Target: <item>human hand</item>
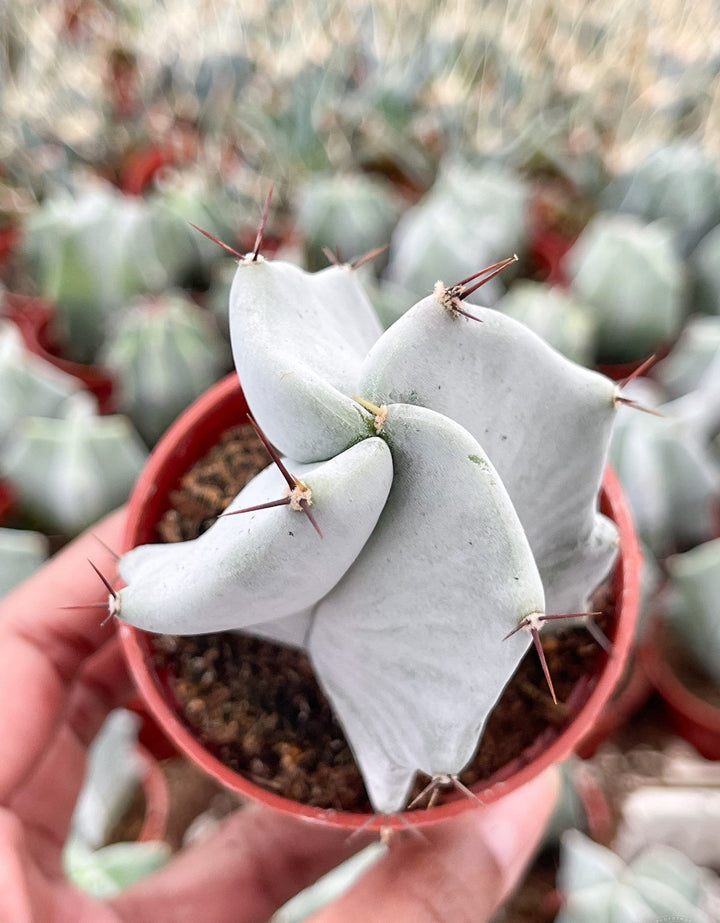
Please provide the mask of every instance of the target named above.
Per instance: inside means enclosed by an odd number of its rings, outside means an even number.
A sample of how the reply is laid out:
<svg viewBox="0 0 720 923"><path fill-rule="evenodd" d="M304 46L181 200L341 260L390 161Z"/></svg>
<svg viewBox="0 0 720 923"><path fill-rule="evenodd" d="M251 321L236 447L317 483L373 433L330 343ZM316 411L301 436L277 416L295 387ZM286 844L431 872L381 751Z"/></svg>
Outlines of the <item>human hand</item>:
<svg viewBox="0 0 720 923"><path fill-rule="evenodd" d="M63 875L62 851L84 774L86 750L110 710L124 703L132 692L113 621L102 624L104 612L94 608L60 609L65 605L81 606L103 600L106 594L86 559L93 559L106 574L114 568L96 538L86 533L52 559L42 570L0 602L0 922L9 923L262 923L288 899L367 843L340 830L300 821L257 806L244 808L227 820L216 834L179 854L170 864L106 903L78 891ZM557 795L557 777L550 772L491 806L476 809L424 831L421 839L400 833L385 856L344 896L316 913L308 923L478 923L489 920L517 883L545 827ZM122 510L100 523L92 533L111 547L120 547L125 518Z"/></svg>

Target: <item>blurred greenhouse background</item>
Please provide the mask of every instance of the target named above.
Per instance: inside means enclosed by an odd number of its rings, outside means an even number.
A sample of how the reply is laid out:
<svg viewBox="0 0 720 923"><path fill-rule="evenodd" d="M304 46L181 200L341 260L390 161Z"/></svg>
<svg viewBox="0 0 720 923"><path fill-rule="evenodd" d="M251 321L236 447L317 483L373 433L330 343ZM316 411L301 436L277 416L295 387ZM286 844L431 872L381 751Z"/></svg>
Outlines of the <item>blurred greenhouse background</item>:
<svg viewBox="0 0 720 923"><path fill-rule="evenodd" d="M191 227L197 225L241 253L252 249L264 201L273 185L264 252L316 269L389 246L359 271L383 324L389 325L441 278L448 284L515 253L519 262L474 297L521 320L574 360L621 380L636 373L627 394L652 413L621 413L611 457L632 506L645 554L643 615L635 655L608 725L565 770L564 802L542 853L507 916L507 921L581 921L584 896L572 872L583 860L599 864L609 906L631 884L642 895L664 875L667 845L683 852L681 920L718 920L717 873L720 869L720 359L720 7L712 0L453 0L412 4L389 0L4 0L0 13L0 597L73 537L126 499L152 447L185 406L232 369L225 311L236 260ZM206 786L204 804L164 846L106 854L110 823L103 814L92 837L79 822L67 863L84 886L106 894L159 864L185 839L200 835L235 804ZM669 645L673 664L706 720L660 699ZM277 923L301 920L321 898L316 890L279 913ZM132 792L134 748L117 791ZM353 867L321 887L328 893L358 873ZM557 863L566 904L559 910L555 877ZM594 843L561 832L579 827Z"/></svg>

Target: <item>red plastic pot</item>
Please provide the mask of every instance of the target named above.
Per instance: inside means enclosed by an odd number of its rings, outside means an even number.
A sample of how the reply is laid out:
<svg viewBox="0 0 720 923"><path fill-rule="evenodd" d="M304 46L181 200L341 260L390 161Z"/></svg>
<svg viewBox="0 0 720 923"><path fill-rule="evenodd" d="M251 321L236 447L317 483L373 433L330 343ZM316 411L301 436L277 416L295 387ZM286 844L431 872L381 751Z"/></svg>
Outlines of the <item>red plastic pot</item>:
<svg viewBox="0 0 720 923"><path fill-rule="evenodd" d="M6 481L0 480L0 526L2 526L8 519L16 500L15 494L10 484Z"/></svg>
<svg viewBox="0 0 720 923"><path fill-rule="evenodd" d="M654 687L662 699L672 728L678 735L690 743L705 759L720 760L720 709L698 697L681 682L664 656L664 641L666 630L661 620L657 619L646 641L640 650L643 666Z"/></svg>
<svg viewBox="0 0 720 923"><path fill-rule="evenodd" d="M653 686L645 670L638 652L634 649L629 656L626 671L610 701L608 708L604 710L588 735L579 744L575 752L583 759L590 759L602 744L623 728L648 700L653 691Z"/></svg>
<svg viewBox="0 0 720 923"><path fill-rule="evenodd" d="M612 655L604 658L596 673L577 683L566 704L568 719L563 729L548 728L528 749L473 789L488 804L525 784L548 767L567 758L590 731L607 704L621 677L632 642L639 601L639 575L641 558L629 510L613 472L606 471L600 508L615 521L620 533L620 553L613 586L618 616L612 636ZM402 830L407 824L433 824L476 806L476 801L459 797L425 811L416 811L388 818L321 809L299 804L262 788L229 769L199 743L174 710L164 679L153 666L151 635L120 622L119 633L132 676L147 707L177 748L213 778L242 796L299 817L349 829L390 827ZM176 488L182 475L207 452L225 430L245 420L247 405L234 373L209 390L182 415L155 447L130 499L124 546L127 550L139 544L157 541L155 525L170 505L169 493Z"/></svg>
<svg viewBox="0 0 720 923"><path fill-rule="evenodd" d="M22 236L20 227L16 225L11 225L0 229L0 266L4 265L9 259L17 248L20 242Z"/></svg>
<svg viewBox="0 0 720 923"><path fill-rule="evenodd" d="M178 160L178 153L171 146L153 147L135 152L128 159L123 169L120 183L120 187L125 194L130 195L140 196L150 187L156 174L165 167L177 166Z"/></svg>
<svg viewBox="0 0 720 923"><path fill-rule="evenodd" d="M41 299L30 296L11 293L6 293L3 309L3 313L16 324L20 331L26 348L67 374L71 375L81 381L84 387L96 397L100 414L109 414L115 412L115 382L109 372L99 366L84 364L68 360L59 355L59 348L52 331L55 314L53 305Z"/></svg>

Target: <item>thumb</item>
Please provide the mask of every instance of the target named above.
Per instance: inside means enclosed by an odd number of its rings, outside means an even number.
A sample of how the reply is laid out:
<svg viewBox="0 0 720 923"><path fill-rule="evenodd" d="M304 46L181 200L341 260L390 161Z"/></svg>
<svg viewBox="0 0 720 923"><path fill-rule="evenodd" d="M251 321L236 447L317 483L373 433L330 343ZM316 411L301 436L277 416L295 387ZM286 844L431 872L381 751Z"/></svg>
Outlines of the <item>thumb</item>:
<svg viewBox="0 0 720 923"><path fill-rule="evenodd" d="M552 769L506 797L486 807L479 807L433 828L424 828L423 833L429 843L410 838L393 844L388 854L340 899L311 917L309 923L427 923L486 923L513 891L537 847L557 798L559 786L557 771Z"/></svg>

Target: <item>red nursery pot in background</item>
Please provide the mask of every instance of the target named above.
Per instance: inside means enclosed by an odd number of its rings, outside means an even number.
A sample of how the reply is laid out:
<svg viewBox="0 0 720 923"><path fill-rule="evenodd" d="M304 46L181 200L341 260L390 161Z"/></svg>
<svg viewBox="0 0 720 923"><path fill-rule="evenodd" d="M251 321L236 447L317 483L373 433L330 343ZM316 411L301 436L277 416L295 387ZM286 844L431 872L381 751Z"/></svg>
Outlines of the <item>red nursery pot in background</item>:
<svg viewBox="0 0 720 923"><path fill-rule="evenodd" d="M720 760L720 708L700 698L688 689L676 675L664 655L665 626L658 618L640 650L643 667L663 701L671 726L677 734L694 746L697 751L707 759Z"/></svg>
<svg viewBox="0 0 720 923"><path fill-rule="evenodd" d="M612 656L602 658L596 674L579 680L565 704L568 715L566 724L559 729L549 728L529 748L489 778L473 788L487 804L516 789L571 754L595 724L620 679L631 647L638 607L640 555L631 517L615 476L607 470L601 499L602 511L614 520L620 532L620 554L614 577L613 591L618 615L612 636ZM148 709L178 749L211 776L238 794L295 816L349 829L365 826L367 830L388 826L401 830L408 824L434 823L477 806L477 801L459 797L424 811L408 812L399 817L370 819L368 815L309 807L262 788L226 767L195 738L163 693L163 681L154 668L150 634L119 622L120 637L133 678ZM183 414L156 446L130 499L124 549L156 540L155 525L170 506L169 493L177 487L181 476L213 446L225 430L246 420L247 406L235 373L208 391Z"/></svg>

